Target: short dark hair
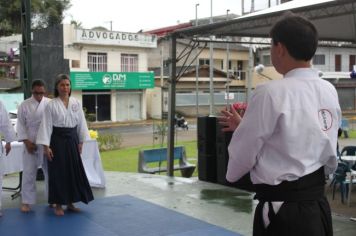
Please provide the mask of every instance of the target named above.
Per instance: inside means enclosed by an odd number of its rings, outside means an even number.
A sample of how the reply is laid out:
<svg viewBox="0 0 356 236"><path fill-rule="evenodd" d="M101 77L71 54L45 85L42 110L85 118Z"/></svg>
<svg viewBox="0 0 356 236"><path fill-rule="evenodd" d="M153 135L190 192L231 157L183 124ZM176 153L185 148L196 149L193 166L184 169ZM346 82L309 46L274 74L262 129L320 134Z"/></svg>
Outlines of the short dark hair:
<svg viewBox="0 0 356 236"><path fill-rule="evenodd" d="M315 53L318 45L318 33L316 27L307 19L291 12L288 12L283 15L281 19L274 24L270 31L270 35L272 39L272 42L275 46L278 43L282 43L287 49L289 53L294 59L307 61L311 60Z"/></svg>
<svg viewBox="0 0 356 236"><path fill-rule="evenodd" d="M40 79L37 79L33 81L31 86L32 90L33 88L38 86L39 87L45 87L45 82L44 81Z"/></svg>
<svg viewBox="0 0 356 236"><path fill-rule="evenodd" d="M70 86L71 84L71 82L69 76L65 74L60 74L56 76L56 79L54 89L54 97L58 97L59 95L59 93L57 89L58 84L63 80L69 80ZM71 89L69 95L70 96L71 94Z"/></svg>

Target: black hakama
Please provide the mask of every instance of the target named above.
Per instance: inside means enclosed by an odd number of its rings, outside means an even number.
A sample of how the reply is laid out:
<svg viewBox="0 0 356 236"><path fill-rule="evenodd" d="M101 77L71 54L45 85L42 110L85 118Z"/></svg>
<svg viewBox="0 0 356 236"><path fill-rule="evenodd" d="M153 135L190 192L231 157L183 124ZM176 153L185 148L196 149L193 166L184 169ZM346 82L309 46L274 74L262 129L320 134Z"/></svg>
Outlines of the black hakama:
<svg viewBox="0 0 356 236"><path fill-rule="evenodd" d="M255 198L259 200L255 212L253 234L255 236L333 236L331 213L329 204L324 194L325 177L324 172L324 167L321 167L320 169L295 181L283 181L281 184L274 186L263 184L255 184L256 192ZM262 214L264 203L268 203L269 209L268 217L271 223L265 228ZM282 201L284 202L277 213L275 214L271 201Z"/></svg>
<svg viewBox="0 0 356 236"><path fill-rule="evenodd" d="M52 161L48 161L49 189L48 204L57 204L66 205L80 201L87 204L94 199L83 165L78 147L79 141L76 127L72 128L53 127L53 131L51 136L50 147L53 153L53 157Z"/></svg>

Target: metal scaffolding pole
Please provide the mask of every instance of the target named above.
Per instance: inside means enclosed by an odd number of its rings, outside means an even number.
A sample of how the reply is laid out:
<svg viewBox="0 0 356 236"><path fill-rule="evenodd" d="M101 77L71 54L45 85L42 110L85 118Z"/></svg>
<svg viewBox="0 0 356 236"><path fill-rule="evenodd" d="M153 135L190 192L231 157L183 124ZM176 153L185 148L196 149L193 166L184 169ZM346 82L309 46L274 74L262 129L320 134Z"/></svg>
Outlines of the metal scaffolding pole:
<svg viewBox="0 0 356 236"><path fill-rule="evenodd" d="M213 44L211 41L209 44L210 59L209 60L209 75L210 79L209 82L210 100L209 113L212 117L214 114L214 93L213 76L214 78L213 71L214 66L213 53ZM213 23L213 5L212 0L211 1L211 9L210 24ZM212 36L210 36L210 39L212 40L215 38Z"/></svg>
<svg viewBox="0 0 356 236"><path fill-rule="evenodd" d="M31 49L31 0L21 0L21 21L22 35L21 54L20 52L21 58L21 77L24 94L25 99L31 97L31 91L30 89L32 81L32 63L31 54L32 56Z"/></svg>
<svg viewBox="0 0 356 236"><path fill-rule="evenodd" d="M176 35L172 33L171 38L171 46L170 57L171 61L170 66L169 91L168 115L168 125L167 148L167 156L168 154L167 161L167 176L171 176L171 177L175 174L173 173L174 161L174 135L175 131L174 122L175 111L176 101Z"/></svg>

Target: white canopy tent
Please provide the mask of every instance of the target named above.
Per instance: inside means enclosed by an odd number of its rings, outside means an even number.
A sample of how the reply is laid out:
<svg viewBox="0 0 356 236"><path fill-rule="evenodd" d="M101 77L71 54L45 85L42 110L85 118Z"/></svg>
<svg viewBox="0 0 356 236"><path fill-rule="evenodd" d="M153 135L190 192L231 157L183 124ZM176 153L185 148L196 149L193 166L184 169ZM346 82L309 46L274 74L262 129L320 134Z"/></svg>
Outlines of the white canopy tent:
<svg viewBox="0 0 356 236"><path fill-rule="evenodd" d="M285 12L289 10L305 17L312 21L318 29L320 40L356 42L356 0L295 0L283 4L260 11L236 18L232 20L183 29L175 31L176 37L200 37L214 35L218 37L223 36L260 37L264 38L269 37L269 31L274 22Z"/></svg>
<svg viewBox="0 0 356 236"><path fill-rule="evenodd" d="M176 63L178 59L176 53L176 42L177 38L183 38L198 39L204 37L206 38L212 35L218 38L222 37L231 36L261 38L268 38L270 28L287 10L303 16L311 20L318 30L320 40L342 42L356 44L356 0L295 0L283 4L250 14L230 20L182 29L174 31L170 36L171 40L171 73L169 90L168 131L168 150L167 175L173 176L174 146L174 131L175 97L175 89L177 76L176 69Z"/></svg>

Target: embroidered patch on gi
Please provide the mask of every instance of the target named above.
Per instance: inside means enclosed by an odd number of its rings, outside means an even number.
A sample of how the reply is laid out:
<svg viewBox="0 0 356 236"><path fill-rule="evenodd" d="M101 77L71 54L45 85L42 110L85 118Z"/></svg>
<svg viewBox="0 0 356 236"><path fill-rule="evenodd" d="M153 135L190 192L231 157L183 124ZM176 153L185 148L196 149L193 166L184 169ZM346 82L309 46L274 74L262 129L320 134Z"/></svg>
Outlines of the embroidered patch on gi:
<svg viewBox="0 0 356 236"><path fill-rule="evenodd" d="M75 103L76 104L72 104L72 111L74 112L78 111L79 107L79 105Z"/></svg>
<svg viewBox="0 0 356 236"><path fill-rule="evenodd" d="M320 124L323 131L327 131L328 130L332 127L333 121L332 113L328 110L326 109L322 109L318 111L319 120Z"/></svg>

